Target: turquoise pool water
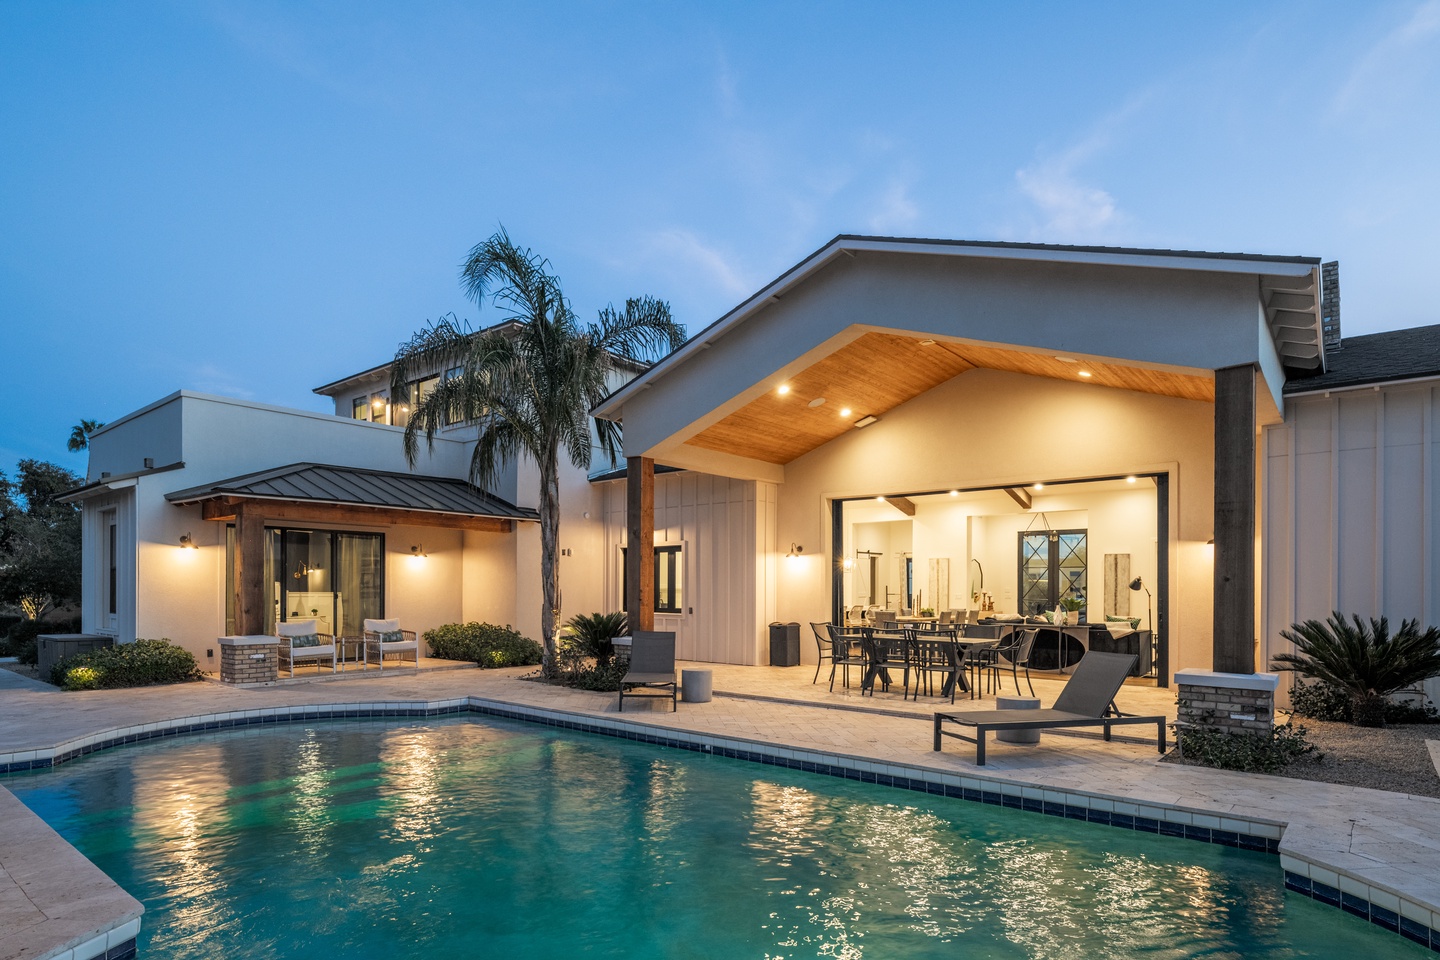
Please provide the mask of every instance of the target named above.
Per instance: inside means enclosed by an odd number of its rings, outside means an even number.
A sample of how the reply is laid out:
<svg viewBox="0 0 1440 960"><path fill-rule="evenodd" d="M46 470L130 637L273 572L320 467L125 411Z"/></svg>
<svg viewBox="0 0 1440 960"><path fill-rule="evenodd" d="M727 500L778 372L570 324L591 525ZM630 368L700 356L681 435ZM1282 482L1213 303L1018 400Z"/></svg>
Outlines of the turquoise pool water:
<svg viewBox="0 0 1440 960"><path fill-rule="evenodd" d="M400 959L469 957L844 958L1324 958L1429 956L1415 944L1285 890L1275 857L1139 833L517 723L458 719L316 723L180 739L106 752L49 771L5 777L2 783L147 906L140 944L142 958Z"/></svg>

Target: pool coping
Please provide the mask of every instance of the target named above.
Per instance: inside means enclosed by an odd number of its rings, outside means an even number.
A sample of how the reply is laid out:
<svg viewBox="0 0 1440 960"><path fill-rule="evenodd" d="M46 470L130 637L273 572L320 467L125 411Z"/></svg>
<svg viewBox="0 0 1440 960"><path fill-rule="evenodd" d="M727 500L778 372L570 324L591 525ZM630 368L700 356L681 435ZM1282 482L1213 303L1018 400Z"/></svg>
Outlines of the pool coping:
<svg viewBox="0 0 1440 960"><path fill-rule="evenodd" d="M1300 853L1284 842L1288 821L1213 812L1183 805L1136 801L1095 792L1048 787L1041 784L949 771L914 763L889 762L833 751L802 748L730 735L712 734L548 706L534 706L474 694L435 700L387 700L276 706L202 714L132 725L67 739L52 747L0 754L0 774L49 768L98 751L150 740L257 725L340 719L430 717L468 713L512 719L809 772L1109 826L1279 855L1286 889L1340 909L1440 953L1440 907L1355 874L1340 865ZM133 955L134 934L130 935L131 954L82 953L58 944L49 952L17 954L31 960L110 960ZM117 921L115 930L132 921L139 928L138 915ZM11 954L0 951L0 960L9 960Z"/></svg>

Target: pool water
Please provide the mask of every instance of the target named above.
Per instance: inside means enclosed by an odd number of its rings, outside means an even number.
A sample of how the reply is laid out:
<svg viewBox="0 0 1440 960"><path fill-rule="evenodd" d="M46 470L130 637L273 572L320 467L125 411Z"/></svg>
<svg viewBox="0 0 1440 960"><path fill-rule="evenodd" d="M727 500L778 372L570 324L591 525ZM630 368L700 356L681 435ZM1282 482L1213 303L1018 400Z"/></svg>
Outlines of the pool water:
<svg viewBox="0 0 1440 960"><path fill-rule="evenodd" d="M5 778L5 785L147 907L139 946L142 957L391 960L468 957L845 958L1272 958L1430 955L1401 938L1285 890L1276 857L621 741L502 721L454 718L430 721L352 721L276 727L160 742L102 753L55 769Z"/></svg>

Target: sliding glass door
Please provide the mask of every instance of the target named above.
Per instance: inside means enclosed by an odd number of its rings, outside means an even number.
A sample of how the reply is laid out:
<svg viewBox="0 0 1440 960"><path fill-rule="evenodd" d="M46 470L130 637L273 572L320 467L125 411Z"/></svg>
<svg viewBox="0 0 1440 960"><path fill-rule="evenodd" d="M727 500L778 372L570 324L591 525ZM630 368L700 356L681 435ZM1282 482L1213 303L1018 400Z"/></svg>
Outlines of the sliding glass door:
<svg viewBox="0 0 1440 960"><path fill-rule="evenodd" d="M360 636L365 618L381 619L384 615L384 538L382 534L281 528L267 528L264 548L266 633L273 634L277 622L316 619L319 632L341 636ZM227 630L234 630L234 525L227 530Z"/></svg>

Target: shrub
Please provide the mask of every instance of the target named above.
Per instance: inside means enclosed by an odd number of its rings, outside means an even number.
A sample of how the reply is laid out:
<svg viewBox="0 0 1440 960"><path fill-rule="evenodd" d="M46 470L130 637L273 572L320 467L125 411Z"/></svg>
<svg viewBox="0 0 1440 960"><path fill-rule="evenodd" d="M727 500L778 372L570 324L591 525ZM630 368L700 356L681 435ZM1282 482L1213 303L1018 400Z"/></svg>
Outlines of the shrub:
<svg viewBox="0 0 1440 960"><path fill-rule="evenodd" d="M613 640L625 634L628 628L626 614L621 611L607 614L597 613L573 616L565 625L571 630L571 635L562 638L562 648L594 660L597 666L607 666L615 655Z"/></svg>
<svg viewBox="0 0 1440 960"><path fill-rule="evenodd" d="M43 621L24 619L12 625L7 635L7 646L22 664L33 666L38 663L38 649L37 638L40 634L55 632Z"/></svg>
<svg viewBox="0 0 1440 960"><path fill-rule="evenodd" d="M1312 720L1353 723L1353 705L1350 695L1344 690L1323 682L1307 684L1298 681L1291 692L1292 714ZM1431 704L1396 701L1387 698L1384 708L1384 719L1387 724L1413 724L1440 723L1440 713Z"/></svg>
<svg viewBox="0 0 1440 960"><path fill-rule="evenodd" d="M139 639L132 643L106 647L64 658L52 669L50 681L65 690L110 689L184 682L200 679L201 675L193 655L188 651L171 643L168 639Z"/></svg>
<svg viewBox="0 0 1440 960"><path fill-rule="evenodd" d="M1177 731L1177 746L1180 756L1191 762L1221 769L1249 772L1274 773L1303 756L1314 753L1317 760L1321 758L1315 745L1308 741L1305 728L1288 722L1272 728L1270 737L1232 733L1208 726L1181 728Z"/></svg>
<svg viewBox="0 0 1440 960"><path fill-rule="evenodd" d="M424 637L432 656L443 659L474 662L482 668L492 668L540 664L542 651L539 644L523 636L509 626L502 627L487 623L470 622L444 625L425 632Z"/></svg>
<svg viewBox="0 0 1440 960"><path fill-rule="evenodd" d="M1440 630L1432 626L1422 633L1416 620L1403 620L1398 631L1391 636L1387 617L1370 618L1368 625L1357 615L1348 620L1336 610L1327 621L1308 620L1280 633L1295 645L1297 652L1276 654L1271 665L1277 670L1287 670L1341 689L1350 697L1353 722L1361 726L1379 727L1385 724L1388 695L1440 674Z"/></svg>

